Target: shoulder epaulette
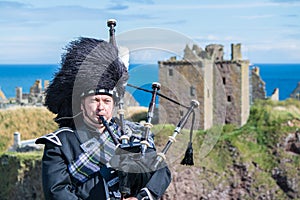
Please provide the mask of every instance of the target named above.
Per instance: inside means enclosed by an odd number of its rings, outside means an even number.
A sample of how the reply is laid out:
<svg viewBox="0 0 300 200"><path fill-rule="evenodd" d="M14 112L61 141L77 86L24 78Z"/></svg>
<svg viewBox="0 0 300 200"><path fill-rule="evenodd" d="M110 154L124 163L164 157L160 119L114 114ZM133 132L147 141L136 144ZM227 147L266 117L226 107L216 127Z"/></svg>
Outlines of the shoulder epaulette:
<svg viewBox="0 0 300 200"><path fill-rule="evenodd" d="M55 144L59 146L62 146L62 144L58 136L58 134L64 131L75 132L71 129L66 127L62 127L64 128L61 128L56 131L43 136L39 138L34 142L37 144L45 144L45 140Z"/></svg>

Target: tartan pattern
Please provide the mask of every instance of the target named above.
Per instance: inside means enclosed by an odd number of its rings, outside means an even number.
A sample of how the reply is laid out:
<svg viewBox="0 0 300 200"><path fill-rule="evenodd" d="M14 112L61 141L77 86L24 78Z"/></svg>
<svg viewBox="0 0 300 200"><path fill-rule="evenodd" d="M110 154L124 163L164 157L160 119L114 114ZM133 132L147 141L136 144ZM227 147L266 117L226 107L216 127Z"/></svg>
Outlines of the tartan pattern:
<svg viewBox="0 0 300 200"><path fill-rule="evenodd" d="M114 143L107 130L100 134L98 139L99 145L97 145L92 149L79 155L78 159L69 164L68 167L71 176L75 178L79 182L83 183L89 179L94 173L99 173L101 165L106 165L115 154L116 147ZM126 126L126 131L127 135L135 140L133 141L140 141L141 137L141 133L144 131L144 127L133 123L128 123L124 126ZM118 131L118 127L116 123L110 122L109 126L118 139L120 136L120 132ZM155 147L154 142L151 136L148 141L151 147Z"/></svg>
<svg viewBox="0 0 300 200"><path fill-rule="evenodd" d="M88 180L91 175L100 170L100 164L99 166L100 156L99 149L95 149L95 150L89 152L85 152L81 154L80 154L79 158L75 161L74 161L68 166L70 174L77 180L82 183L83 183Z"/></svg>
<svg viewBox="0 0 300 200"><path fill-rule="evenodd" d="M99 141L100 145L99 147L100 151L100 162L104 164L108 163L112 157L115 153L116 147L113 141L108 132L107 130L100 135ZM113 130L114 136L115 134L117 138L119 138L119 134L117 130L118 130L116 124L111 124L113 125L110 125L111 130Z"/></svg>
<svg viewBox="0 0 300 200"><path fill-rule="evenodd" d="M114 154L116 147L113 142L107 130L100 135L98 142L99 140L99 145L95 148L87 152L83 152L83 153L79 155L78 159L74 161L70 164L68 166L69 171L72 177L73 177L78 181L82 183L83 183L89 179L91 175L100 171L100 167L102 164L106 164L111 158ZM118 137L119 137L116 124L110 124L110 128L115 131L112 132Z"/></svg>

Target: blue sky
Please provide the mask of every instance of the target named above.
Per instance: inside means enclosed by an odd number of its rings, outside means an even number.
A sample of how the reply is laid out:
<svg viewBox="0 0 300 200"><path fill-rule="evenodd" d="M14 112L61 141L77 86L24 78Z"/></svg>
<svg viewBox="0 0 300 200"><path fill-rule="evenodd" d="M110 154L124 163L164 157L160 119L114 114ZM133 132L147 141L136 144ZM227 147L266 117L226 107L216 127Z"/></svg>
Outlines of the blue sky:
<svg viewBox="0 0 300 200"><path fill-rule="evenodd" d="M243 58L248 60L252 63L300 63L300 0L230 0L226 1L220 0L162 0L72 0L33 0L11 1L0 1L0 64L13 63L59 63L63 49L68 42L80 36L93 37L107 39L108 35L106 24L106 19L115 18L118 22L116 32L121 41L130 38L131 44L123 42L125 46L130 45L134 42L139 44L136 49L142 48L149 49L147 56L143 51L143 59L148 59L149 63L164 59L166 55L162 51L176 48L173 53L182 54L186 40L203 48L209 44L224 44L225 56L230 57L230 43L242 43ZM140 56L132 55L131 62L138 62L142 60ZM173 46L179 38L183 39L181 45ZM156 53L151 53L151 44L156 49ZM162 46L155 46L154 43L165 42Z"/></svg>

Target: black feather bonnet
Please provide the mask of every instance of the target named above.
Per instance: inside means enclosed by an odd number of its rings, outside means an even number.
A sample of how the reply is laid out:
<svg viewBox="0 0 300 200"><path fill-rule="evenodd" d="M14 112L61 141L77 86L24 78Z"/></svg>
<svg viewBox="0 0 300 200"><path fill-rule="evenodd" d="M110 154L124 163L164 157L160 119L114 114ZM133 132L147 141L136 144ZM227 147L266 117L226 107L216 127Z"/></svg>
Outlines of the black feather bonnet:
<svg viewBox="0 0 300 200"><path fill-rule="evenodd" d="M61 126L70 126L70 120L60 120L64 118L69 118L80 113L80 104L82 96L98 93L106 93L112 95L115 97L124 95L125 91L125 85L128 79L128 73L125 66L118 56L118 51L116 47L106 41L90 38L82 37L74 41L70 42L66 49L66 53L62 55L61 67L54 77L46 91L45 104L50 111L57 115L56 118L57 123Z"/></svg>

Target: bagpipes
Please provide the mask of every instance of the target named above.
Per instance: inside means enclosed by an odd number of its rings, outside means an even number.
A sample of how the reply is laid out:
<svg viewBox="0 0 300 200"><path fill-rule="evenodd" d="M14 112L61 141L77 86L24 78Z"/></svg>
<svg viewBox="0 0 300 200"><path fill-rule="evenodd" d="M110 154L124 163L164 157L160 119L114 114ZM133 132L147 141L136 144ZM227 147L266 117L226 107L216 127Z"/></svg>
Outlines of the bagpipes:
<svg viewBox="0 0 300 200"><path fill-rule="evenodd" d="M144 131L139 142L130 141L130 139L123 128L125 127L124 120L124 108L123 96L118 96L118 112L119 118L118 122L120 129L121 136L118 140L109 127L105 119L101 116L100 118L117 147L114 155L109 163L113 169L118 170L119 182L119 190L123 198L136 195L147 183L150 179L154 172L167 166L166 161L166 155L172 144L176 141L176 137L181 131L191 114L193 114L193 119L190 134L190 140L184 158L181 163L184 165L193 165L192 133L195 116L194 109L199 106L199 102L195 100L192 100L190 106L185 106L159 93L161 85L155 81L152 85L152 91L134 86L130 84L126 85L152 94L151 100L148 107L147 118L146 122L144 125ZM152 121L154 114L156 98L158 96L168 99L170 101L186 108L187 108L187 111L175 128L172 136L169 136L169 139L161 152L157 153L154 147L149 142L152 125ZM114 33L115 32L114 28L116 25L116 20L108 20L107 24L110 29L109 31L111 44L116 45Z"/></svg>

